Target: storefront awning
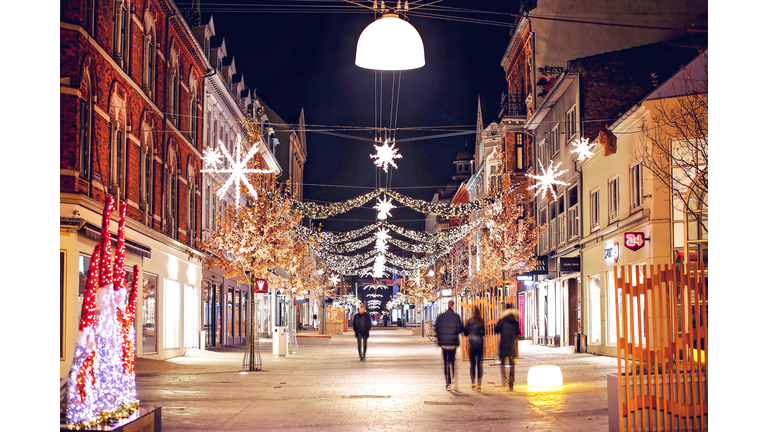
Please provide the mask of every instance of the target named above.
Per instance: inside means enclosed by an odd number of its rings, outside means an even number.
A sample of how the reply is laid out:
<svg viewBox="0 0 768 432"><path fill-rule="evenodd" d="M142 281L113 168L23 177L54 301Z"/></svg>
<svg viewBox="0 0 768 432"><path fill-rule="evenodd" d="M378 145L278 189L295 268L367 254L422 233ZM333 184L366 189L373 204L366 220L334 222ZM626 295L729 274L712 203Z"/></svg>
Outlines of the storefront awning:
<svg viewBox="0 0 768 432"><path fill-rule="evenodd" d="M151 249L150 247L131 240L126 238L125 243L127 253L128 252L142 257L151 258ZM87 222L85 224L78 232L91 239L98 242L101 238L101 228ZM113 243L117 242L117 234L111 234L111 239Z"/></svg>

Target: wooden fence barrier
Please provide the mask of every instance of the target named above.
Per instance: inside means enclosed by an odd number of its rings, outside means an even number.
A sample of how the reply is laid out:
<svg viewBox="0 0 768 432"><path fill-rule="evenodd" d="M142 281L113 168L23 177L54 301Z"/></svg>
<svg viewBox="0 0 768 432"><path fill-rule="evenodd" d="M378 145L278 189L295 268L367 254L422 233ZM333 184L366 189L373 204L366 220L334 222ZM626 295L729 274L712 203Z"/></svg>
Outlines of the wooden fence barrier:
<svg viewBox="0 0 768 432"><path fill-rule="evenodd" d="M480 312L485 322L485 331L483 359L490 359L498 357L499 335L494 333L494 328L499 318L504 312L506 303L516 304L515 297L489 296L477 298L467 303L461 302L461 314L462 322L466 325L467 321L472 315L472 311L475 306L480 307ZM469 360L469 342L468 337L461 336L461 346L462 360Z"/></svg>
<svg viewBox="0 0 768 432"><path fill-rule="evenodd" d="M708 419L708 363L706 353L708 346L708 325L707 320L708 290L705 277L706 268L700 270L696 264L671 268L667 265L619 267L614 273L617 339L617 352L622 431L707 431Z"/></svg>
<svg viewBox="0 0 768 432"><path fill-rule="evenodd" d="M337 335L343 334L346 322L345 315L345 311L342 307L337 309L326 309L326 334Z"/></svg>

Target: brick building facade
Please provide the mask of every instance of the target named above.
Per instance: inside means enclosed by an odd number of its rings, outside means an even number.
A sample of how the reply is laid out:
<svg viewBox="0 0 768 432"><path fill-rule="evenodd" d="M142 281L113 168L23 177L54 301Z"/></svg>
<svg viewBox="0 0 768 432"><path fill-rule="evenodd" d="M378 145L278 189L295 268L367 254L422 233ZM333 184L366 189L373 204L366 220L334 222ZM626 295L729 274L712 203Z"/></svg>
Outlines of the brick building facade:
<svg viewBox="0 0 768 432"><path fill-rule="evenodd" d="M137 328L137 354L164 358L180 354L184 348L198 346L195 334L199 332L199 296L202 253L195 248L201 234L201 177L203 78L210 65L176 5L171 0L74 0L61 3L60 40L60 156L61 249L65 278L62 284L61 374L67 373L74 348L79 314L80 280L98 237L93 235L94 226L98 230L103 203L108 193L128 203L126 230L128 245L126 265L140 264L144 294L139 296Z"/></svg>

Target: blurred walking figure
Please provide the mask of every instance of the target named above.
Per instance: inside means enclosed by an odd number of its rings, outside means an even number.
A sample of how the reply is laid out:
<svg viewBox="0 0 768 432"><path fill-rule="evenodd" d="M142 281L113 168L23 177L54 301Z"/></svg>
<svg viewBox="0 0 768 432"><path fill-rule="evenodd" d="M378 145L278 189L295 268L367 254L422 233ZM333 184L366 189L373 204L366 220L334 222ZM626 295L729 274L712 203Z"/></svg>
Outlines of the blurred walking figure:
<svg viewBox="0 0 768 432"><path fill-rule="evenodd" d="M473 390L481 391L483 368L482 361L484 349L485 323L478 306L475 306L472 311L472 316L468 319L463 332L469 338L470 366L470 376ZM477 375L477 386L475 379Z"/></svg>
<svg viewBox="0 0 768 432"><path fill-rule="evenodd" d="M507 304L505 311L495 326L494 332L500 334L499 349L499 355L501 362L501 378L504 391L513 391L515 367L515 360L518 356L518 338L520 333L519 326L519 312L513 308L512 304Z"/></svg>
<svg viewBox="0 0 768 432"><path fill-rule="evenodd" d="M455 380L451 380L455 377L455 361L456 351L460 343L459 336L464 330L460 316L453 311L454 301L450 300L448 303L448 309L438 317L434 328L437 334L438 344L442 350L446 383L446 390L457 390Z"/></svg>
<svg viewBox="0 0 768 432"><path fill-rule="evenodd" d="M366 313L365 306L361 306L358 313L354 315L353 322L353 327L357 341L357 343L360 360L364 362L367 349L367 341L372 324L370 313Z"/></svg>

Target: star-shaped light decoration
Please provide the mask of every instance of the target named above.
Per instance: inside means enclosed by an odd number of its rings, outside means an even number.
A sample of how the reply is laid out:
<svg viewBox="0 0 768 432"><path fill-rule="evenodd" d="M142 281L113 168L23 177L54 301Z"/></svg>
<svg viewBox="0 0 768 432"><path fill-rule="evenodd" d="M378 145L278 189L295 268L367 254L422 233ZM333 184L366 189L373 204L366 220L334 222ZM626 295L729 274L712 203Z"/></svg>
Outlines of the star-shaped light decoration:
<svg viewBox="0 0 768 432"><path fill-rule="evenodd" d="M383 168L385 172L388 172L388 168L390 165L397 169L397 165L394 163L394 159L403 157L398 153L398 149L394 147L394 140L390 146L389 140L385 140L382 145L374 145L377 152L375 155L369 155L376 160L374 161L377 166Z"/></svg>
<svg viewBox="0 0 768 432"><path fill-rule="evenodd" d="M387 239L391 238L388 233L390 229L380 228L375 234L376 240L375 249L380 255L387 251L388 247Z"/></svg>
<svg viewBox="0 0 768 432"><path fill-rule="evenodd" d="M576 148L572 150L571 149L571 153L578 153L578 161L583 161L589 158L595 154L591 150L595 145L594 143L590 143L588 139L582 137L578 140L574 140L571 144Z"/></svg>
<svg viewBox="0 0 768 432"><path fill-rule="evenodd" d="M378 279L384 277L386 259L383 254L378 254L375 259L372 270L372 276Z"/></svg>
<svg viewBox="0 0 768 432"><path fill-rule="evenodd" d="M321 275L320 276L324 274L324 270L322 269L318 269L317 271L317 275Z"/></svg>
<svg viewBox="0 0 768 432"><path fill-rule="evenodd" d="M201 170L202 173L231 173L230 177L218 191L217 194L222 199L226 196L226 192L233 183L238 182L242 182L246 187L249 193L256 199L258 198L257 193L246 177L248 173L264 174L274 172L270 169L251 169L247 168L247 163L260 149L258 143L253 144L245 158L241 159L242 151L241 137L238 134L234 154L231 156L221 140L218 141L219 147L216 151L206 150L204 163L207 167ZM229 168L217 168L222 154L229 163ZM239 207L240 199L240 188L236 186L236 207Z"/></svg>
<svg viewBox="0 0 768 432"><path fill-rule="evenodd" d="M392 203L392 199L385 196L383 199L377 197L377 204L373 208L378 211L377 218L380 220L386 220L387 218L392 216L389 210L396 208Z"/></svg>
<svg viewBox="0 0 768 432"><path fill-rule="evenodd" d="M421 278L420 274L417 274L413 279L414 284L418 287L420 287L421 283Z"/></svg>
<svg viewBox="0 0 768 432"><path fill-rule="evenodd" d="M338 286L336 285L340 282L340 278L339 275L334 275L330 277L329 278L329 283L330 281L333 285L334 286Z"/></svg>
<svg viewBox="0 0 768 432"><path fill-rule="evenodd" d="M435 273L433 270L431 270L428 272L428 276L430 277L434 277Z"/></svg>
<svg viewBox="0 0 768 432"><path fill-rule="evenodd" d="M562 171L556 172L561 164L560 162L553 167L553 162L550 161L548 168L545 170L539 159L539 164L543 173L542 175L525 174L528 176L538 181L527 189L536 189L535 195L541 193L541 198L546 198L547 192L550 192L553 197L556 195L553 185L560 185L567 186L570 184L556 179L558 177L568 171L567 169Z"/></svg>

